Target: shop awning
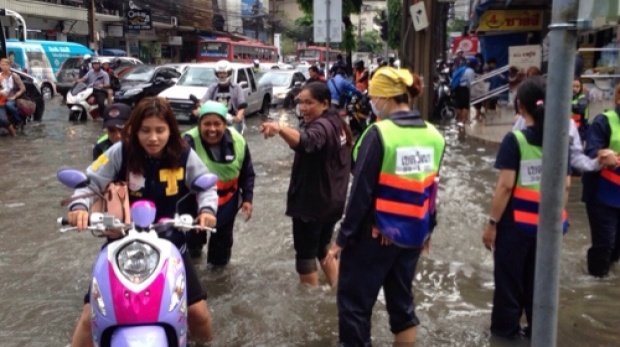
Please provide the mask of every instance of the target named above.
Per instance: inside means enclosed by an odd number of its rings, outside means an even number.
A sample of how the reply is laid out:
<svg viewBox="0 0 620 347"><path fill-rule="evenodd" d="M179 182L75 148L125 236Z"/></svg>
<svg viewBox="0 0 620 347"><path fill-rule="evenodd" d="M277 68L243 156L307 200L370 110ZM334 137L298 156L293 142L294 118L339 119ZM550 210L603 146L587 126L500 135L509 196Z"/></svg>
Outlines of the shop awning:
<svg viewBox="0 0 620 347"><path fill-rule="evenodd" d="M470 19L470 30L475 30L479 25L480 19L485 12L491 10L521 9L543 9L550 8L552 4L552 0L476 0L473 5L473 12Z"/></svg>

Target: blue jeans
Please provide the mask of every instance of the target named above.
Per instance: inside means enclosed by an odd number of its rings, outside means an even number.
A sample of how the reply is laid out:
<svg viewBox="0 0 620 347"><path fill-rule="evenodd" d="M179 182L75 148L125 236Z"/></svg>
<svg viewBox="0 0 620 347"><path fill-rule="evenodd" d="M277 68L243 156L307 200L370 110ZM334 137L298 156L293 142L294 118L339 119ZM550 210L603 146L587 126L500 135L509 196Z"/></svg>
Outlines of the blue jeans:
<svg viewBox="0 0 620 347"><path fill-rule="evenodd" d="M7 112L5 107L0 107L0 128L5 128L12 124L11 123L8 118L7 116Z"/></svg>
<svg viewBox="0 0 620 347"><path fill-rule="evenodd" d="M6 109L7 117L8 115L8 120L12 123L17 123L21 122L21 118L19 114L15 100L7 100L4 108Z"/></svg>

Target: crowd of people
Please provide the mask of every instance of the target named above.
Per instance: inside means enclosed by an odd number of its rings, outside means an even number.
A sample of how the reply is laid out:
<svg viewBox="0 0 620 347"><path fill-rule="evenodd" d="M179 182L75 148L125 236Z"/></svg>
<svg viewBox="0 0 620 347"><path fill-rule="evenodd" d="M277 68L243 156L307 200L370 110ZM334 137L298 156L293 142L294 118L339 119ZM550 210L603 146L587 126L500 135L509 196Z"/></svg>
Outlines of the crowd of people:
<svg viewBox="0 0 620 347"><path fill-rule="evenodd" d="M409 104L424 91L420 77L407 70L391 67L389 62L370 73L362 62L355 65L353 83L345 79L346 68L341 59L331 68L329 82L322 78L320 66L310 67L310 79L297 96L303 120L298 129L278 121L265 121L259 129L266 139L281 138L294 153L285 214L291 218L295 266L300 282L313 287L320 284L319 267L328 285L336 287L340 345L344 346L371 345L371 315L379 292L383 287L390 326L396 343L415 343L419 320L416 314L412 287L419 257L428 249L437 223L439 175L446 144L442 134ZM202 257L202 248L208 243L207 262L212 268L223 268L231 261L235 220L240 211L247 221L252 217L255 177L250 148L236 124L243 122L243 95L231 103L235 86L230 80L225 62L217 72L218 84L196 109L197 126L181 134L169 104L159 97L146 97L132 110L125 105L109 104L103 114L106 133L96 144L87 174L101 190L113 181L127 181L130 200L149 198L155 203L159 217L170 216L180 198L189 191L193 178L208 171L218 176L217 186L180 205L180 211L193 214L201 226L217 227L218 232L208 238L205 233L171 234L168 239L184 251L187 279L190 332L193 338L210 340L213 334L207 296L190 259ZM485 247L493 252L495 287L491 320L491 333L511 340L531 334L536 239L540 198L540 177L546 90L544 78L533 73L522 80L515 93L515 110L519 115L513 129L502 141L495 164L499 175L482 238ZM607 276L612 263L620 260L620 86L615 89L616 109L589 118L581 84L577 79L573 85L570 157L564 184L566 195L575 171L583 174L585 202L592 234L592 245L587 254L588 272L595 277ZM376 121L354 142L350 128L338 113L343 94L367 92ZM80 198L84 189L77 189L69 207L68 222L84 230L94 198ZM73 346L91 346L90 305L86 297L82 315L73 337ZM474 57L463 63L462 88L471 82L480 62ZM173 192L159 177L164 172L180 172ZM568 231L568 215L563 213L563 231ZM218 97L222 92L230 96L225 104ZM93 69L85 78L102 73ZM523 314L529 325L519 325Z"/></svg>

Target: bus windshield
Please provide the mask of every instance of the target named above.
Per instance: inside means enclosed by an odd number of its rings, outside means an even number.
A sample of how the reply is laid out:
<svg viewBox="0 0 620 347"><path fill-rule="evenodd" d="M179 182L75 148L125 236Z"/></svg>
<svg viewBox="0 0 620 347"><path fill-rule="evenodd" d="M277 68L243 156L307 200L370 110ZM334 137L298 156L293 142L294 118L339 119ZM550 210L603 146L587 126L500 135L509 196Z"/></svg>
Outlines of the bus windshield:
<svg viewBox="0 0 620 347"><path fill-rule="evenodd" d="M220 42L200 42L200 57L219 57L226 58L228 57L229 45L228 43Z"/></svg>
<svg viewBox="0 0 620 347"><path fill-rule="evenodd" d="M319 51L314 49L306 49L304 50L300 50L299 53L299 58L304 58L309 59L307 58L318 59L319 57Z"/></svg>
<svg viewBox="0 0 620 347"><path fill-rule="evenodd" d="M197 67L188 67L185 72L178 81L177 85L190 86L202 86L206 87L213 83L217 82L217 78L215 74L215 70L213 68L201 67L195 66Z"/></svg>

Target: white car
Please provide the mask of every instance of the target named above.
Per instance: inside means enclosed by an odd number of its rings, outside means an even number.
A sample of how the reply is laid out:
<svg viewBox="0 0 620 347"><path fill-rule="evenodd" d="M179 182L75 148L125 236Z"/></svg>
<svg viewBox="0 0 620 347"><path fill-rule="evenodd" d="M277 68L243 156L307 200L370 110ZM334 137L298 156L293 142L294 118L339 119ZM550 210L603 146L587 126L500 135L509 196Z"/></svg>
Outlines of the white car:
<svg viewBox="0 0 620 347"><path fill-rule="evenodd" d="M202 100L207 93L209 85L217 82L215 71L216 63L200 63L188 65L176 85L164 91L158 95L165 98L169 101L177 119L193 121L195 117L192 113L196 105L190 100L190 95L194 95L197 99ZM273 86L268 84L259 86L253 72L252 65L236 63L230 63L233 70L232 81L238 84L242 87L245 98L248 105L245 115L261 112L264 114L268 114L273 94Z"/></svg>

